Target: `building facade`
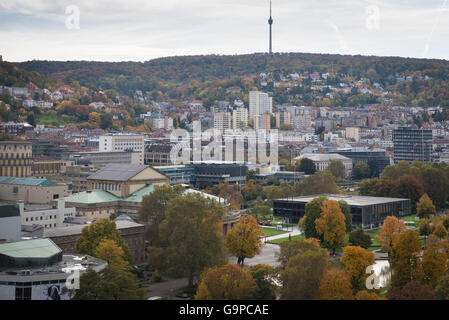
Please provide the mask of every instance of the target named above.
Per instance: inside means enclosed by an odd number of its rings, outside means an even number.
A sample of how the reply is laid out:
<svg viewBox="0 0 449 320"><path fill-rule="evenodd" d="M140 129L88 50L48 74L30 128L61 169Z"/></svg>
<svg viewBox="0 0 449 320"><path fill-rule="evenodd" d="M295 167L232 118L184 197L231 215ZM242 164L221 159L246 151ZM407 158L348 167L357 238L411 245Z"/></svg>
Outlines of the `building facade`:
<svg viewBox="0 0 449 320"><path fill-rule="evenodd" d="M432 161L432 147L433 135L432 130L419 129L415 129L407 127L401 127L393 131L394 157L394 163L396 164L401 161L405 161L412 162L416 160L420 161L424 163Z"/></svg>
<svg viewBox="0 0 449 320"><path fill-rule="evenodd" d="M32 146L31 142L25 141L0 141L0 176L21 177L27 177L31 176L32 172Z"/></svg>

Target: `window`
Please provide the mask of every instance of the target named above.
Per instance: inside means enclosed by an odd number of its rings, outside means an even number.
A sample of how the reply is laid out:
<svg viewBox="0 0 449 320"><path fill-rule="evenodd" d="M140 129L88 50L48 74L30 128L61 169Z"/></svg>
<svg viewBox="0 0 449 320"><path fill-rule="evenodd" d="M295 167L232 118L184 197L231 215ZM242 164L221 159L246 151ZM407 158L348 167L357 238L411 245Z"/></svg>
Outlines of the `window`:
<svg viewBox="0 0 449 320"><path fill-rule="evenodd" d="M31 300L31 287L16 287L15 292L15 300Z"/></svg>
<svg viewBox="0 0 449 320"><path fill-rule="evenodd" d="M18 194L19 190L18 186L13 186L13 194Z"/></svg>

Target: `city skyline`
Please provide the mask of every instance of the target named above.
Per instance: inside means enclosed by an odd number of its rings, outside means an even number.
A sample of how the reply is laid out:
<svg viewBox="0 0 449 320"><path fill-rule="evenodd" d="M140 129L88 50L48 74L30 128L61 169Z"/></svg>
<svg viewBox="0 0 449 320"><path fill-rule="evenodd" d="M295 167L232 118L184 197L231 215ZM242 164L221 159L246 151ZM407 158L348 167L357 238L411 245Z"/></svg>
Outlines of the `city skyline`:
<svg viewBox="0 0 449 320"><path fill-rule="evenodd" d="M144 61L167 56L212 54L244 54L258 52L267 52L267 11L268 1L249 0L242 3L232 0L217 0L206 3L199 1L191 1L187 4L177 0L143 2L139 0L130 3L118 0L113 2L61 1L56 4L50 4L39 1L30 2L22 0L10 1L0 0L0 42L3 58L8 61L46 60ZM273 52L302 52L449 59L449 45L447 41L449 20L444 18L448 10L447 1L434 0L425 3L398 1L394 4L383 1L347 1L343 4L335 4L327 0L317 4L285 0L272 3L276 10L276 26L273 30ZM79 30L73 16L79 10ZM69 30L67 23L74 28Z"/></svg>

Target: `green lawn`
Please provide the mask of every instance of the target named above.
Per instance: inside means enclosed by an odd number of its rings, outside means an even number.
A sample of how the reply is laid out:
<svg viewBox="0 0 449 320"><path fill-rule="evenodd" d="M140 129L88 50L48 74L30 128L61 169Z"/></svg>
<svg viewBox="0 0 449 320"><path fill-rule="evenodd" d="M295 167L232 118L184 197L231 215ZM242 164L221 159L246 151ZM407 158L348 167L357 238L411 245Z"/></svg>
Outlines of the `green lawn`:
<svg viewBox="0 0 449 320"><path fill-rule="evenodd" d="M268 237L281 234L287 233L287 231L281 231L274 229L276 228L270 228L264 227L262 228L266 236Z"/></svg>
<svg viewBox="0 0 449 320"><path fill-rule="evenodd" d="M269 241L270 243L279 244L280 244L286 241L289 241L289 237L287 235L287 237L279 239L277 239ZM291 239L294 240L299 240L304 239L304 235L295 235L297 236L292 236Z"/></svg>

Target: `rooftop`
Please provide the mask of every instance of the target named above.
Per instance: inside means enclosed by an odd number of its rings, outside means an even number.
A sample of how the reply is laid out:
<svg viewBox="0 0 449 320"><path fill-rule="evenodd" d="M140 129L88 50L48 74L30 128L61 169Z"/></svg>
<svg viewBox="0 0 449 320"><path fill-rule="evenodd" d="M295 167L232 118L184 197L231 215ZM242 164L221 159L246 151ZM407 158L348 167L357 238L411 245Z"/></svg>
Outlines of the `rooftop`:
<svg viewBox="0 0 449 320"><path fill-rule="evenodd" d="M340 201L342 200L346 202L351 206L366 206L387 203L410 200L408 199L398 198L378 197L351 195L326 194L325 194L317 195L304 196L291 198L287 198L275 199L278 200L298 202L308 202L319 196L324 196L331 200Z"/></svg>
<svg viewBox="0 0 449 320"><path fill-rule="evenodd" d="M0 218L5 218L9 217L20 216L20 213L19 206L15 204L0 204Z"/></svg>
<svg viewBox="0 0 449 320"><path fill-rule="evenodd" d="M47 238L64 236L75 235L81 234L83 229L87 226L88 226L88 224L85 224L81 225L75 225L66 227L62 227L49 229L45 229L44 232L43 236ZM116 222L117 230L144 226L141 224L126 220L117 220Z"/></svg>
<svg viewBox="0 0 449 320"><path fill-rule="evenodd" d="M86 191L78 193L73 194L64 198L67 204L68 203L77 203L88 204L101 203L118 201L121 199L108 192L99 190L101 191Z"/></svg>
<svg viewBox="0 0 449 320"><path fill-rule="evenodd" d="M306 153L294 159L307 158L313 161L324 161L343 160L348 160L352 161L352 160L346 157L339 154L328 154L310 153Z"/></svg>
<svg viewBox="0 0 449 320"><path fill-rule="evenodd" d="M93 180L99 180L120 181L126 181L133 177L148 167L148 166L144 165L128 164L108 164L107 166L93 174L86 179Z"/></svg>
<svg viewBox="0 0 449 320"><path fill-rule="evenodd" d="M6 176L0 176L0 183L3 184L25 185L32 186L48 186L55 185L56 183L47 179L31 178L12 177Z"/></svg>
<svg viewBox="0 0 449 320"><path fill-rule="evenodd" d="M55 255L62 252L60 248L53 243L50 239L36 239L32 240L22 241L10 243L0 244L0 255L5 255L9 257L16 258L47 258Z"/></svg>

